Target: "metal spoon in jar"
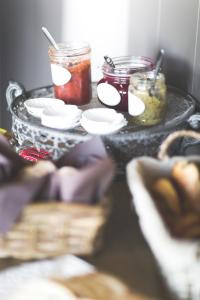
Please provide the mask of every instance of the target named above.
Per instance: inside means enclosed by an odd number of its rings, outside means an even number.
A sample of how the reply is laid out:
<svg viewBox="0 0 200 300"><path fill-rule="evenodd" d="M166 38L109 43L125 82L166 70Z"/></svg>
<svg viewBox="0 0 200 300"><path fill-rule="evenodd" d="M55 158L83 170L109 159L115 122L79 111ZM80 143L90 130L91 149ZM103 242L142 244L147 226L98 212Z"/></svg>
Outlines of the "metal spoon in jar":
<svg viewBox="0 0 200 300"><path fill-rule="evenodd" d="M104 56L104 58L106 62L110 67L114 69L115 67L115 65L112 59L108 56Z"/></svg>
<svg viewBox="0 0 200 300"><path fill-rule="evenodd" d="M152 80L151 89L150 87L149 94L150 96L154 96L155 94L155 87L157 76L160 70L163 60L164 55L165 53L164 49L161 49L159 53L159 55L156 63L156 67L154 73L154 78Z"/></svg>
<svg viewBox="0 0 200 300"><path fill-rule="evenodd" d="M57 50L59 50L59 48L56 42L55 41L55 40L50 33L46 27L42 27L42 30L45 36L53 47Z"/></svg>

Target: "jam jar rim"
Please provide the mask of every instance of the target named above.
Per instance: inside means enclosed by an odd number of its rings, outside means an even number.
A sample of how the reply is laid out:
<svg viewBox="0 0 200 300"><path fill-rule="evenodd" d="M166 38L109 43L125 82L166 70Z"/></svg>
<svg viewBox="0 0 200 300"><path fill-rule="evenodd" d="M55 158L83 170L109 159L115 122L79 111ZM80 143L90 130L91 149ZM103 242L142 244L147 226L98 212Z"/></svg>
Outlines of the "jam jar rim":
<svg viewBox="0 0 200 300"><path fill-rule="evenodd" d="M50 56L59 57L70 57L79 56L83 55L88 54L91 52L91 48L89 43L85 41L69 41L65 42L57 43L59 49L55 49L51 44L49 47L49 54Z"/></svg>
<svg viewBox="0 0 200 300"><path fill-rule="evenodd" d="M152 71L154 67L154 63L152 59L148 57L144 56L120 56L116 57L113 57L112 60L115 65L115 68L112 67L106 62L105 61L102 67L102 70L105 75L113 76L114 77L118 76L123 77L129 77L136 72L151 71ZM136 64L139 63L144 65L137 68ZM122 66L116 68L116 64L117 65ZM135 64L133 67L133 62L135 62ZM131 64L132 62L132 66L131 68ZM129 63L129 68L128 66Z"/></svg>

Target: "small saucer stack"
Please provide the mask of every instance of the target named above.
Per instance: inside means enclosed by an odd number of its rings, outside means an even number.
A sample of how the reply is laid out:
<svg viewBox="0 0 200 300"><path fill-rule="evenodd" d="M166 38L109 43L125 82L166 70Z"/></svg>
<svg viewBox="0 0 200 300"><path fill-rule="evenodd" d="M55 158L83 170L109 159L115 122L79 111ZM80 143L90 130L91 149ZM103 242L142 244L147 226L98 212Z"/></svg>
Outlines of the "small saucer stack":
<svg viewBox="0 0 200 300"><path fill-rule="evenodd" d="M118 131L123 127L127 125L127 121L123 115L124 114L118 113L113 109L105 108L92 108L94 109L89 109L83 112L82 115L81 121L80 121L82 126L88 133L102 135L106 134L110 134Z"/></svg>
<svg viewBox="0 0 200 300"><path fill-rule="evenodd" d="M62 106L52 107L45 108L43 112L41 117L41 121L42 125L49 127L60 129L70 129L75 127L80 124L79 123L81 116L82 111L76 106L74 105L66 105Z"/></svg>
<svg viewBox="0 0 200 300"><path fill-rule="evenodd" d="M44 126L57 129L62 129L64 130L71 129L81 124L81 125L88 133L96 135L102 135L114 133L118 131L123 127L127 125L127 121L122 113L119 113L113 109L107 108L95 108L89 109L83 112L76 105L72 105L66 104L62 100L49 98L37 98L35 99L30 99L25 101L24 104L29 114L37 118L41 118L41 124Z"/></svg>
<svg viewBox="0 0 200 300"><path fill-rule="evenodd" d="M28 113L37 118L41 118L41 124L48 127L58 129L69 129L73 128L78 125L80 120L82 111L75 105L65 105L64 101L63 101L59 99L45 98L38 98L34 99L30 99L25 101L24 104L28 112Z"/></svg>

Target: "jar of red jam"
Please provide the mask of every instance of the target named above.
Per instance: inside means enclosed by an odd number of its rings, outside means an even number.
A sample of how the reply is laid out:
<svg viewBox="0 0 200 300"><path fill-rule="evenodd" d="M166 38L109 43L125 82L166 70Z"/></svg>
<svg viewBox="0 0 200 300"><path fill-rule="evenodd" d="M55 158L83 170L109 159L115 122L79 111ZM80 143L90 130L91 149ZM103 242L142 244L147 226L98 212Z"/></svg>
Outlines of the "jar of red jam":
<svg viewBox="0 0 200 300"><path fill-rule="evenodd" d="M118 57L112 58L113 65L106 62L102 65L103 77L98 83L97 86L97 92L98 98L105 106L110 107L120 111L128 111L128 88L130 80L131 75L137 72L150 71L154 68L154 64L150 58L144 57L127 56L123 57Z"/></svg>
<svg viewBox="0 0 200 300"><path fill-rule="evenodd" d="M91 98L91 61L90 59L91 51L90 47L88 43L82 42L77 43L73 42L63 43L58 44L58 50L51 46L49 48L49 55L50 59L52 76L52 80L54 85L54 90L55 98L64 100L68 104L83 105L89 103Z"/></svg>

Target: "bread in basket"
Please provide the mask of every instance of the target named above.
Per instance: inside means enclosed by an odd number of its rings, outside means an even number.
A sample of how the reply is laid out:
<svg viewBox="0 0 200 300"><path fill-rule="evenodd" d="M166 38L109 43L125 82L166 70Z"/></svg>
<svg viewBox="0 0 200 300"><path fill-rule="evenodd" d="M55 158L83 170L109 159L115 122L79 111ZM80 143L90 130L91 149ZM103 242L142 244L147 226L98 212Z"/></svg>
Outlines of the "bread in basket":
<svg viewBox="0 0 200 300"><path fill-rule="evenodd" d="M197 236L196 227L195 228L195 236L193 230L193 237L188 238L186 227L179 238L172 233L157 203L156 195L152 193L152 189L159 180L166 178L171 180L173 171L176 165L183 161L190 167L193 165L200 167L200 156L175 157L169 158L167 155L167 151L171 143L178 137L190 137L200 139L200 134L195 132L185 131L179 131L171 134L161 146L159 157L163 160L161 161L148 157L142 157L137 159L133 159L127 166L127 176L129 187L133 197L133 203L139 218L139 223L142 231L148 243L160 266L163 274L166 278L169 285L177 294L182 299L200 299L200 283L199 279L200 273L200 240ZM164 212L173 219L175 225L182 219L181 212L177 211L176 203L171 206L167 203L169 209ZM184 205L183 210L183 214L187 214L188 206L191 210L189 213L195 214L199 220L197 225L200 227L200 212L190 205L182 198L180 198L182 204ZM166 204L166 196L172 196L168 188L168 194L160 199L161 205ZM185 188L183 185L179 195L180 196ZM200 185L200 181L198 176L198 185ZM186 180L191 181L190 176ZM188 201L192 200L187 198ZM175 212L173 210L175 206Z"/></svg>

